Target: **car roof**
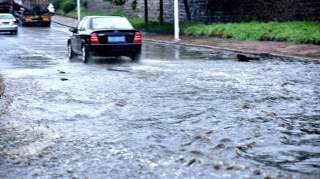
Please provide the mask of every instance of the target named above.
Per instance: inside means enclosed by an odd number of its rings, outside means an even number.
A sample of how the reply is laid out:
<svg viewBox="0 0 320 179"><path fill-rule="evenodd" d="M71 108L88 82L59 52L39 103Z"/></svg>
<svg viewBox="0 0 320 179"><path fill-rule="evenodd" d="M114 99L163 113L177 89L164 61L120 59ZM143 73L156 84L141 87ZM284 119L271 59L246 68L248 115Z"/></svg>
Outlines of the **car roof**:
<svg viewBox="0 0 320 179"><path fill-rule="evenodd" d="M11 15L14 16L12 14L8 13L0 13L0 15Z"/></svg>
<svg viewBox="0 0 320 179"><path fill-rule="evenodd" d="M119 16L86 16L83 18L125 18L127 17Z"/></svg>
<svg viewBox="0 0 320 179"><path fill-rule="evenodd" d="M84 16L82 20L86 18L87 19L91 21L93 20L91 19L100 18L121 18L125 19L129 21L128 18L127 18L123 16ZM115 30L115 29L117 30L118 28L104 28L102 29L97 29L100 30ZM129 22L132 28L125 29L128 30L132 30L136 29L132 26L130 22Z"/></svg>

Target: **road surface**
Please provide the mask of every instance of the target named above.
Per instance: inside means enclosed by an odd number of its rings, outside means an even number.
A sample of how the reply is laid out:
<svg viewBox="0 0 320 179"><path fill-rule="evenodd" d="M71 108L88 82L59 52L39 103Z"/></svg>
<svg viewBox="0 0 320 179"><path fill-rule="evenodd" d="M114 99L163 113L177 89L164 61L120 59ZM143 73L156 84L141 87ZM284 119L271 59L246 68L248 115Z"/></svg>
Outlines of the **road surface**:
<svg viewBox="0 0 320 179"><path fill-rule="evenodd" d="M316 178L320 177L320 67L319 61L262 58L258 61L238 62L232 52L221 51L203 48L147 43L143 47L143 57L140 63L133 63L125 59L97 59L87 64L83 64L80 59L68 60L66 52L66 41L69 35L67 28L54 24L51 28L42 28L36 27L20 28L19 36L0 35L0 72L6 83L5 97L1 98L0 133L0 178L171 178Z"/></svg>

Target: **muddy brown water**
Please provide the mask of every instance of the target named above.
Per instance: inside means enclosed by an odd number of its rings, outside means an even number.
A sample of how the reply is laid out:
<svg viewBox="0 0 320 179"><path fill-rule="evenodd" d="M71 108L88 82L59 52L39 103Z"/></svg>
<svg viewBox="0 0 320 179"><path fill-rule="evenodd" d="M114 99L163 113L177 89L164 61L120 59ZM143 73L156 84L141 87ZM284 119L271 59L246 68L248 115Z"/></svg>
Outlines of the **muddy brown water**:
<svg viewBox="0 0 320 179"><path fill-rule="evenodd" d="M274 58L266 58L245 63L236 61L236 54L203 48L148 43L144 44L142 62L132 63L125 59L98 59L86 65L81 63L81 59L67 60L66 49L67 29L54 24L51 29L43 28L21 28L18 37L5 35L0 35L0 72L6 80L7 87L6 96L3 100L8 106L6 113L0 116L0 178L68 178L72 177L107 178L260 178L264 177L287 178L320 178L320 172L320 88L320 70L319 61L311 61Z"/></svg>

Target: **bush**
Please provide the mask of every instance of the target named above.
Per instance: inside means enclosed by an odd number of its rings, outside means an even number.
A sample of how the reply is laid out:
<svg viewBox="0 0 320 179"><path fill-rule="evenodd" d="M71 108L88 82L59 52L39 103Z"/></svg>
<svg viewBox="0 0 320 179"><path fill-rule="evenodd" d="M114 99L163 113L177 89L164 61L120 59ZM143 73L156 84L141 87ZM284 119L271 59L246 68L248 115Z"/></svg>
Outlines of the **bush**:
<svg viewBox="0 0 320 179"><path fill-rule="evenodd" d="M60 9L62 5L63 1L64 0L53 0L52 3L54 5L55 9Z"/></svg>
<svg viewBox="0 0 320 179"><path fill-rule="evenodd" d="M124 5L126 2L126 0L104 0L110 2L116 5Z"/></svg>
<svg viewBox="0 0 320 179"><path fill-rule="evenodd" d="M62 9L64 13L68 13L72 11L76 8L76 3L72 0L68 0L69 1L65 1L63 4L63 5Z"/></svg>

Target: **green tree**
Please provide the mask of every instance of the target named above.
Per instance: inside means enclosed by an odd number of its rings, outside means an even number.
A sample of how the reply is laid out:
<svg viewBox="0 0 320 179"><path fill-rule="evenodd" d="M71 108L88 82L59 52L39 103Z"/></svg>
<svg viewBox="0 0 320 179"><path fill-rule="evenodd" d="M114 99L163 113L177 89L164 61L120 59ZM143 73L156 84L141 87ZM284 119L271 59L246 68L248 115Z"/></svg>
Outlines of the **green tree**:
<svg viewBox="0 0 320 179"><path fill-rule="evenodd" d="M62 9L64 13L68 13L72 11L76 8L76 4L75 0L66 0L68 1L64 1L62 5Z"/></svg>
<svg viewBox="0 0 320 179"><path fill-rule="evenodd" d="M55 9L60 9L62 5L63 1L64 0L53 0L52 3L54 5Z"/></svg>

